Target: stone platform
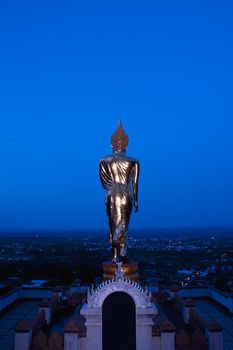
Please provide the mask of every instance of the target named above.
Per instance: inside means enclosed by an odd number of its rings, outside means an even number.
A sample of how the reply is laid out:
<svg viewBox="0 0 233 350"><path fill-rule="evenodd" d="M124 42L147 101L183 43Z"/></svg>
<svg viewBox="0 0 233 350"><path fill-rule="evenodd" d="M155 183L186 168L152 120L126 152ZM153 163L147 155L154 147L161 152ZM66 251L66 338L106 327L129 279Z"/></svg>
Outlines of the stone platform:
<svg viewBox="0 0 233 350"><path fill-rule="evenodd" d="M124 276L125 277L132 280L136 282L139 282L138 265L138 263L136 262L126 262L128 263L123 263L122 265ZM108 262L103 262L103 281L105 281L114 278L117 267L116 263L115 263L111 261L106 261Z"/></svg>

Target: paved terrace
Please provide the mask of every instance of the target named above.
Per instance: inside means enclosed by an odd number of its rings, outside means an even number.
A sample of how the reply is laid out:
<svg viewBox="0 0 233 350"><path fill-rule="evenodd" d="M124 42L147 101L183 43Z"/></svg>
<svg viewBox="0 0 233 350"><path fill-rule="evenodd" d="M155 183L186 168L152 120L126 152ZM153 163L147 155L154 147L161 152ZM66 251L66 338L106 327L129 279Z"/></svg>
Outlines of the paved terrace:
<svg viewBox="0 0 233 350"><path fill-rule="evenodd" d="M38 313L39 301L23 301L22 303L16 304L11 307L5 312L0 317L0 350L14 350L14 346L15 334L14 329L17 324L23 319L30 320L34 320Z"/></svg>
<svg viewBox="0 0 233 350"><path fill-rule="evenodd" d="M221 306L217 304L216 303L206 299L207 300L195 300L196 304L196 308L199 315L205 320L214 320L220 324L223 329L224 350L233 350L233 318L228 311L224 311L226 310Z"/></svg>
<svg viewBox="0 0 233 350"><path fill-rule="evenodd" d="M0 350L14 350L14 337L15 335L14 328L21 320L25 319L30 320L34 320L38 314L39 301L24 301L20 303L13 306L4 313L0 318ZM196 300L196 306L198 314L205 320L215 320L223 327L224 350L233 350L233 316L221 306L214 302L205 298L200 300Z"/></svg>

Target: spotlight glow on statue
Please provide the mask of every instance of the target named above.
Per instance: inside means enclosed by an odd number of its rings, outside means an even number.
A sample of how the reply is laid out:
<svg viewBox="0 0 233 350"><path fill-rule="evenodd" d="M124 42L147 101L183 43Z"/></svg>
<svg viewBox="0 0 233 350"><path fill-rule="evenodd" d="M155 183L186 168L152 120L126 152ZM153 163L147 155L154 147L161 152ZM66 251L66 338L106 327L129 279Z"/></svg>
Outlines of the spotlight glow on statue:
<svg viewBox="0 0 233 350"><path fill-rule="evenodd" d="M99 165L99 173L101 182L106 192L106 207L109 223L109 236L112 247L112 260L117 262L120 258L123 262L127 262L127 238L128 228L132 207L134 207L136 213L138 210L138 187L139 167L139 163L136 159L126 156L126 150L128 143L128 137L124 130L120 121L118 127L111 139L113 154L101 159Z"/></svg>

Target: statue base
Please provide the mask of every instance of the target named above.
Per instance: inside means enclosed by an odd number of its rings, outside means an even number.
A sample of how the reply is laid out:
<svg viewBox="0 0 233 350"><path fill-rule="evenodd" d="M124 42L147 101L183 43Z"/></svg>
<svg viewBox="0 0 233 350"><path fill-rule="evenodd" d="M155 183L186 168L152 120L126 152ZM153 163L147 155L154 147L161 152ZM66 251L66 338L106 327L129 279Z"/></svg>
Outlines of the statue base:
<svg viewBox="0 0 233 350"><path fill-rule="evenodd" d="M139 282L138 266L137 262L126 262L128 263L123 263L122 265L124 276L124 277L135 281L135 282ZM116 263L115 263L111 261L106 261L108 262L103 262L103 281L105 281L114 278L115 276L116 271L117 267Z"/></svg>

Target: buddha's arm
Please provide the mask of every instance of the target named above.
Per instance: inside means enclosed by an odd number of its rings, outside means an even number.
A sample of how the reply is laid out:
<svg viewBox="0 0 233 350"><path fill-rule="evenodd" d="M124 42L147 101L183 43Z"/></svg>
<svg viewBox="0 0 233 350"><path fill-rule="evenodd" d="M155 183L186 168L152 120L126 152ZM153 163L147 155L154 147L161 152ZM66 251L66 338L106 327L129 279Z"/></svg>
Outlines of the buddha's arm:
<svg viewBox="0 0 233 350"><path fill-rule="evenodd" d="M99 166L99 172L100 180L104 188L105 189L109 189L112 185L112 179L111 174L109 170L108 164L104 161L100 161Z"/></svg>
<svg viewBox="0 0 233 350"><path fill-rule="evenodd" d="M139 163L137 162L136 161L133 169L132 180L133 193L134 199L134 204L135 212L139 211L138 210L138 186L139 170Z"/></svg>

